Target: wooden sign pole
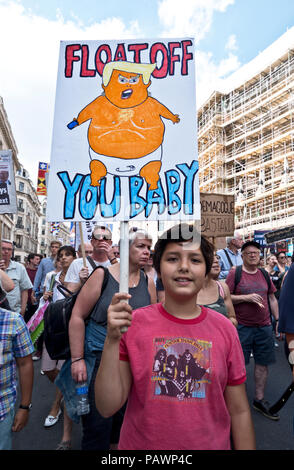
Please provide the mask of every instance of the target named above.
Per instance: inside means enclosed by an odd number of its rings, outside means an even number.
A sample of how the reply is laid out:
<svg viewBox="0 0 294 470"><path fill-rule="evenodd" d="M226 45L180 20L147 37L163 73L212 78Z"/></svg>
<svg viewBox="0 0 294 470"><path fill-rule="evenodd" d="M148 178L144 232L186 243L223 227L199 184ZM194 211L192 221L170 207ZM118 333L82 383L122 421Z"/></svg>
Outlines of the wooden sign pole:
<svg viewBox="0 0 294 470"><path fill-rule="evenodd" d="M120 224L120 280L119 291L120 293L125 292L123 293L128 293L129 289L129 227L128 222L122 221ZM122 327L121 332L123 333L127 331L127 327Z"/></svg>

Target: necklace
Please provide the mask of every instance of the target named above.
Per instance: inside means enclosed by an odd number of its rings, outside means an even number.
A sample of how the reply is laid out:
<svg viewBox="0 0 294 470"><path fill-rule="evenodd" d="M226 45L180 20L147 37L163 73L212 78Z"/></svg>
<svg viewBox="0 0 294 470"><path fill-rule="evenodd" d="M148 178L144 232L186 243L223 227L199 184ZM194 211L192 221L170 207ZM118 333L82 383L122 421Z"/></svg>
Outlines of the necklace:
<svg viewBox="0 0 294 470"><path fill-rule="evenodd" d="M138 283L138 279L139 280L137 273L132 281L130 277L129 282L129 284L132 284L128 287L136 287ZM139 275L140 277L140 272Z"/></svg>

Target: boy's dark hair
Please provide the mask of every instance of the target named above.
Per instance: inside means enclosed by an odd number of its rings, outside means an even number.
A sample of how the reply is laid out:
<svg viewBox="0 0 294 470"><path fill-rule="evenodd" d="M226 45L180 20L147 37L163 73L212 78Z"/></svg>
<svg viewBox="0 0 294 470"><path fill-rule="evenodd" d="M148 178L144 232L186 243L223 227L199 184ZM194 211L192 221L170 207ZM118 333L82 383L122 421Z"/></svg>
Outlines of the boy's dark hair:
<svg viewBox="0 0 294 470"><path fill-rule="evenodd" d="M200 242L199 246L203 256L205 260L206 268L206 276L210 271L213 263L214 255L214 247L206 238L196 231L195 226L191 224L184 223L172 227L166 231L161 235L156 243L154 248L153 261L153 265L156 271L156 272L160 274L160 264L162 256L168 244L173 243L177 243L191 241L196 240Z"/></svg>
<svg viewBox="0 0 294 470"><path fill-rule="evenodd" d="M241 248L241 252L243 252L248 246L252 246L260 250L261 250L261 247L259 243L252 240L250 241L248 241L243 244Z"/></svg>
<svg viewBox="0 0 294 470"><path fill-rule="evenodd" d="M30 253L27 258L27 262L29 262L33 259L34 259L35 256L41 256L36 253Z"/></svg>
<svg viewBox="0 0 294 470"><path fill-rule="evenodd" d="M59 248L57 254L57 259L59 259L61 252L64 251L68 254L71 254L75 259L76 257L76 252L74 248L70 245L64 245Z"/></svg>

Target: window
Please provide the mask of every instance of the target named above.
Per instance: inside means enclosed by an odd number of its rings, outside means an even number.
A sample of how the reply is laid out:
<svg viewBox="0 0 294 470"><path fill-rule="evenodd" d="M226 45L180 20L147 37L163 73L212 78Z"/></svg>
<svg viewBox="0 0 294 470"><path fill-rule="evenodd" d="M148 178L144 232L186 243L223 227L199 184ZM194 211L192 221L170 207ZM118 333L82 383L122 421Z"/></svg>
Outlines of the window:
<svg viewBox="0 0 294 470"><path fill-rule="evenodd" d="M24 238L20 235L16 235L16 248L22 248L22 238Z"/></svg>
<svg viewBox="0 0 294 470"><path fill-rule="evenodd" d="M3 226L3 232L2 234L4 239L6 239L10 240L11 234L11 230L5 223Z"/></svg>
<svg viewBox="0 0 294 470"><path fill-rule="evenodd" d="M19 191L25 192L24 191L24 183L23 182L19 182Z"/></svg>
<svg viewBox="0 0 294 470"><path fill-rule="evenodd" d="M19 216L18 215L16 226L16 228L24 228L23 223L23 218Z"/></svg>
<svg viewBox="0 0 294 470"><path fill-rule="evenodd" d="M18 211L23 212L24 212L24 206L23 201L22 199L18 199Z"/></svg>

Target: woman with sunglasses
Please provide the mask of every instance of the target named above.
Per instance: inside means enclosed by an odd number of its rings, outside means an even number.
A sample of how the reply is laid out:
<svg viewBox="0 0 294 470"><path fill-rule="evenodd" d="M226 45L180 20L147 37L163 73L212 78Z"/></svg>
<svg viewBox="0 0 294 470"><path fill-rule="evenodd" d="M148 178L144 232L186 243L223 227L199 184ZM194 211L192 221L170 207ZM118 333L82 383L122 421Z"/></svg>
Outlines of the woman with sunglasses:
<svg viewBox="0 0 294 470"><path fill-rule="evenodd" d="M274 266L273 270L275 274L275 282L273 281L275 286L277 290L275 293L276 298L279 299L281 287L282 285L283 279L286 273L289 269L289 267L287 264L287 257L285 252L279 252L276 256L277 260L277 264Z"/></svg>
<svg viewBox="0 0 294 470"><path fill-rule="evenodd" d="M109 450L110 446L114 449L118 443L120 430L124 413L124 409L119 410L113 417L107 419L102 417L98 412L95 405L95 399L94 386L96 374L99 367L106 335L107 319L107 310L114 294L119 291L120 273L120 264L116 263L108 267L109 274L106 286L101 295L101 290L104 277L104 269L96 269L87 280L83 286L78 296L74 307L69 325L69 334L71 353L71 360L65 363L57 380L57 385L61 388L68 411L72 419L78 423L79 418L76 413L75 404L75 383L87 382L89 390L88 394L90 405L90 413L82 416L83 435L82 440L82 450ZM130 247L129 252L129 292L131 296L130 304L134 309L146 306L156 302L156 291L154 282L146 275L142 269L149 259L152 239L146 232L139 230L129 234ZM87 326L84 325L87 318Z"/></svg>
<svg viewBox="0 0 294 470"><path fill-rule="evenodd" d="M219 257L215 252L212 266L210 271L205 278L204 284L198 294L197 299L197 303L206 307L208 307L224 315L230 319L234 326L237 326L237 322L235 313L231 298L230 292L227 284L220 281L218 279L220 271Z"/></svg>

